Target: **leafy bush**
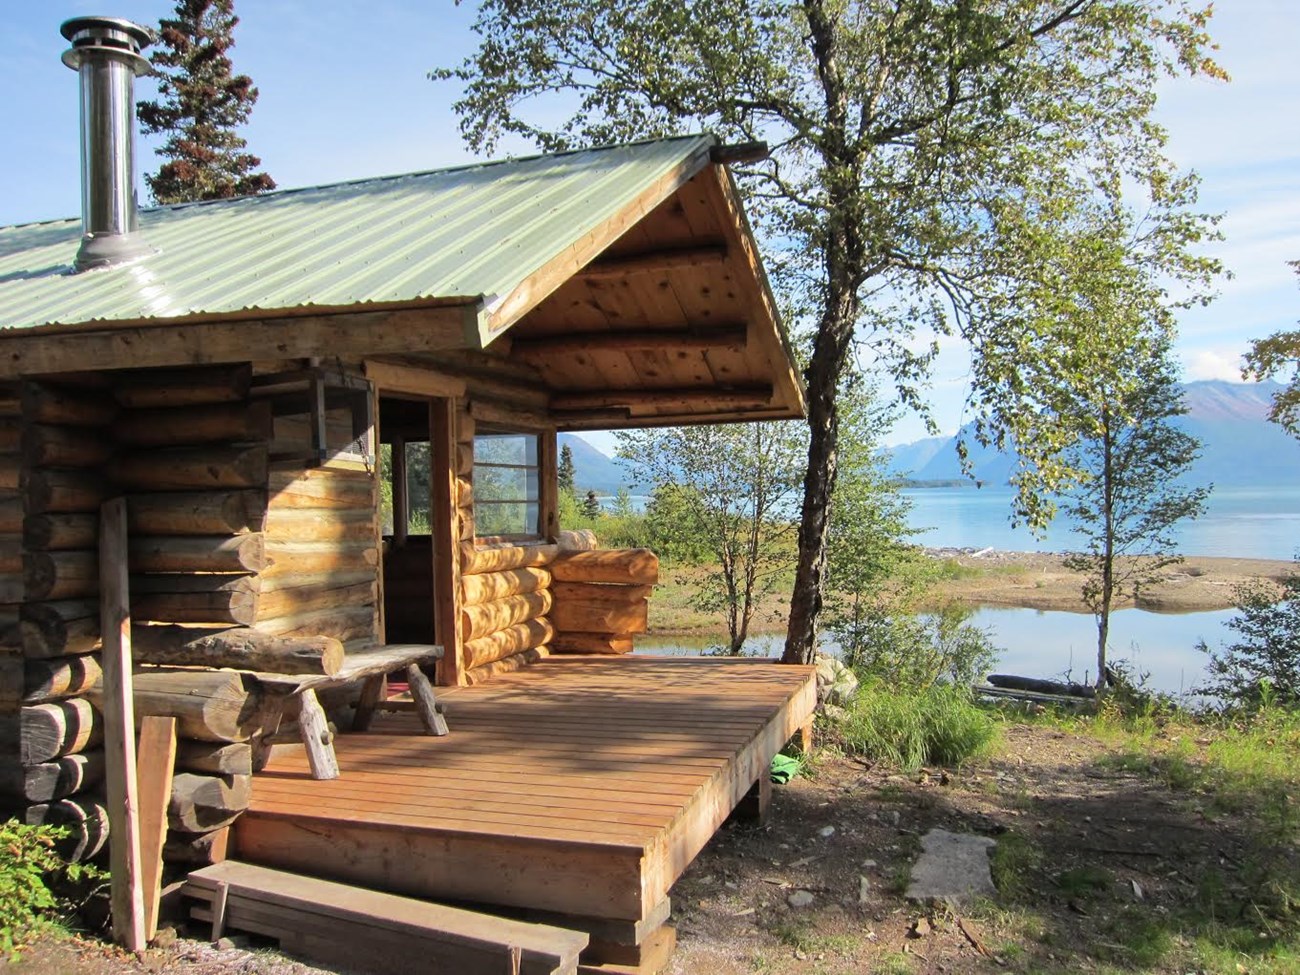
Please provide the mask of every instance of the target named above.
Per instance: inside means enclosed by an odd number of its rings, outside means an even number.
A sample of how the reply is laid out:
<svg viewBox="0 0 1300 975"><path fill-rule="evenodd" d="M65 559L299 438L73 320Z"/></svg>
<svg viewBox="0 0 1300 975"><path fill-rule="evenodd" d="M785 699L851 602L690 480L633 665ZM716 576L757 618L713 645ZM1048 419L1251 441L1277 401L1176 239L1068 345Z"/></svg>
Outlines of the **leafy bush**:
<svg viewBox="0 0 1300 975"><path fill-rule="evenodd" d="M1227 703L1255 707L1274 704L1289 707L1300 705L1300 573L1293 571L1283 580L1280 600L1274 587L1261 580L1238 587L1234 592L1238 614L1226 625L1242 638L1239 642L1211 649L1203 640L1196 647L1209 656L1207 668L1209 679L1195 689L1196 693L1218 697Z"/></svg>
<svg viewBox="0 0 1300 975"><path fill-rule="evenodd" d="M969 611L954 607L937 613L915 614L879 611L866 614L852 626L843 626L834 633L840 641L845 662L865 676L878 678L893 685L918 690L939 683L967 686L982 679L996 660L997 652L986 630L968 623Z"/></svg>
<svg viewBox="0 0 1300 975"><path fill-rule="evenodd" d="M63 881L75 882L97 876L95 868L64 862L55 850L56 844L67 832L56 827L24 825L15 820L0 822L0 953L10 957L15 956L30 936L49 924L58 914L70 912L70 907L55 890Z"/></svg>
<svg viewBox="0 0 1300 975"><path fill-rule="evenodd" d="M922 690L904 690L874 679L864 684L857 695L841 728L841 743L845 750L888 762L910 773L926 765L956 766L983 753L997 737L998 729L992 717L976 705L965 688L937 683Z"/></svg>

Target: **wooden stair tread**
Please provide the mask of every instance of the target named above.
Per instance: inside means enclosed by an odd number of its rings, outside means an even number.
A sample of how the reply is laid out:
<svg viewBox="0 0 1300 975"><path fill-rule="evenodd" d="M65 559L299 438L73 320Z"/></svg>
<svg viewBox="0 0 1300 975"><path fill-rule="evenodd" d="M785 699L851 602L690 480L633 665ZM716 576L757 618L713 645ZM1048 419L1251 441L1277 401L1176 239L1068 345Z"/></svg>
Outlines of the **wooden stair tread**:
<svg viewBox="0 0 1300 975"><path fill-rule="evenodd" d="M232 860L228 860L190 873L185 893L201 900L210 900L221 883L227 886L232 922L237 924L241 906L253 916L305 915L308 921L334 920L346 923L339 927L341 936L355 923L380 931L382 938L415 937L435 951L438 945L482 953L486 971L504 970L510 946L521 948L529 970L566 973L575 971L579 954L590 942L587 934L546 925L512 920Z"/></svg>

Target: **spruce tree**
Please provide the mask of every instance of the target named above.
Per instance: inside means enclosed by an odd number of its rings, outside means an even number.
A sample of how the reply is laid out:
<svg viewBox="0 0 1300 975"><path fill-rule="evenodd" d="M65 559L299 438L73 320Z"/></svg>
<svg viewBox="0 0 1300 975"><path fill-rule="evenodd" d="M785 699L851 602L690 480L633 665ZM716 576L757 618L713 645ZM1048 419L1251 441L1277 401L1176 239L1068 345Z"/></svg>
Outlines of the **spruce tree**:
<svg viewBox="0 0 1300 975"><path fill-rule="evenodd" d="M144 133L165 133L167 140L157 154L167 159L157 173L144 177L155 201L164 204L225 198L262 192L276 187L268 173L256 171L262 160L245 151L246 141L235 132L236 127L246 123L259 94L248 75L234 75L228 52L233 45L233 31L239 20L233 12L233 0L177 0L174 17L160 22L160 42L150 59L158 75L159 101L141 102L137 111Z"/></svg>
<svg viewBox="0 0 1300 975"><path fill-rule="evenodd" d="M570 445L564 444L561 449L557 474L558 485L559 489L573 495L576 490L576 470Z"/></svg>

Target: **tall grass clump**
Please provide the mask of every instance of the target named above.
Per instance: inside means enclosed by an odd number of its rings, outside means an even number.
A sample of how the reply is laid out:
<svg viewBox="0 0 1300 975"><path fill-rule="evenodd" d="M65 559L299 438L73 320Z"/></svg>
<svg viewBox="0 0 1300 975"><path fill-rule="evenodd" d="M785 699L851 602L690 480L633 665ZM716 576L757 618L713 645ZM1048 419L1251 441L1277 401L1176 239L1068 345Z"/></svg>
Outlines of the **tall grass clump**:
<svg viewBox="0 0 1300 975"><path fill-rule="evenodd" d="M957 766L986 752L998 735L998 726L990 715L976 705L965 688L939 683L917 690L895 688L877 680L863 683L840 728L841 746L847 751L890 763L909 773L927 765Z"/></svg>

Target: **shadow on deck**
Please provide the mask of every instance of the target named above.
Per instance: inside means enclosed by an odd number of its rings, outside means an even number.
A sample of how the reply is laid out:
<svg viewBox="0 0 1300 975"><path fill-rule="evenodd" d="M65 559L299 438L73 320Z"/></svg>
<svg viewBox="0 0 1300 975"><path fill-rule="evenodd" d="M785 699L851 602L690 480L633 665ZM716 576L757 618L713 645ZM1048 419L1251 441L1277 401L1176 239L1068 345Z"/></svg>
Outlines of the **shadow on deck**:
<svg viewBox="0 0 1300 975"><path fill-rule="evenodd" d="M364 734L343 735L335 742L342 777L328 781L312 780L301 747L281 751L254 781L252 805L235 825L234 841L239 859L410 895L641 923L660 907L670 888L767 768L774 754L811 718L816 701L814 668L715 658L556 657L479 686L439 690L452 733L444 738L426 737L411 713L382 717Z"/></svg>

